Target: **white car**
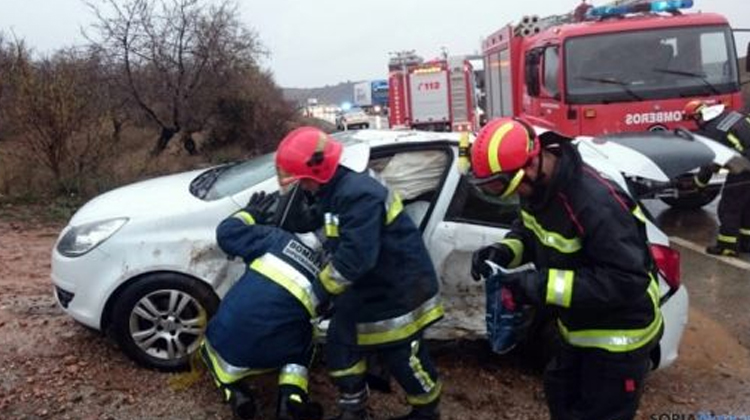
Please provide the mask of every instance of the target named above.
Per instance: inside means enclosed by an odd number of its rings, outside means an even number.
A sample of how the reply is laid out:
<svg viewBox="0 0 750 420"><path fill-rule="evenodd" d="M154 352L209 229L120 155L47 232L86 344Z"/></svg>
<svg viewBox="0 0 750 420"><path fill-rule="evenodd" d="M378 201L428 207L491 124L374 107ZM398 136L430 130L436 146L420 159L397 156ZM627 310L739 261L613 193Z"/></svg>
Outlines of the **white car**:
<svg viewBox="0 0 750 420"><path fill-rule="evenodd" d="M77 321L95 329L108 332L128 355L145 366L168 370L182 367L195 349L208 318L216 310L219 300L246 269L240 261L230 261L216 244L215 229L219 222L243 206L254 191L277 191L273 155L264 155L249 161L157 178L122 187L101 195L80 208L61 233L52 254L52 279L58 304ZM334 134L346 145L343 158L348 166L363 170L369 166L402 194L407 212L420 227L439 276L448 315L431 329L435 338L483 338L485 333L483 284L472 281L469 275L472 251L501 238L518 211L513 201L493 208L474 195L457 169L458 135L453 133L406 132L365 130ZM587 162L624 187L635 181L666 182L675 175L716 160L720 165L731 159L713 142L683 140L667 134L649 134L625 148L626 141L581 140L578 147ZM655 258L661 272L662 308L665 318L665 333L654 355L655 366L665 366L674 361L687 319L688 295L679 278L679 253L669 248L667 236L651 223L648 230ZM637 151L637 144L648 144L652 152L657 141L670 150L684 150L651 160ZM695 153L701 158L691 160L684 157ZM624 179L622 171L632 173ZM612 165L615 156L620 165Z"/></svg>
<svg viewBox="0 0 750 420"><path fill-rule="evenodd" d="M348 110L344 111L337 115L336 120L336 125L337 129L342 131L356 129L369 128L370 124L370 118L366 112L360 108L355 107Z"/></svg>

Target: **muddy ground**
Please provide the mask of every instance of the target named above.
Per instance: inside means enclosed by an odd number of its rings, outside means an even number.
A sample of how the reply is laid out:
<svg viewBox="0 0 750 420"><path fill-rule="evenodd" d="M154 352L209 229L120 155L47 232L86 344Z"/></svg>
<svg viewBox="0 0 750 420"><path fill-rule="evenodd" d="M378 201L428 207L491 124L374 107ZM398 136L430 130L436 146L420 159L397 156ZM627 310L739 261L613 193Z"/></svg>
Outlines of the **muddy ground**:
<svg viewBox="0 0 750 420"><path fill-rule="evenodd" d="M228 408L219 402L219 395L206 378L184 391L174 391L167 382L173 375L140 368L125 357L110 340L72 321L55 303L49 278L50 252L60 227L24 222L0 221L0 419L230 419ZM638 419L688 418L688 413L711 412L717 415L750 415L750 355L733 334L705 314L691 308L689 324L681 346L681 355L676 364L650 375ZM443 419L547 419L540 373L516 357L500 358L489 353L483 342L433 343L433 353L445 383L443 405ZM374 394L371 402L377 420L402 413L406 407L402 393ZM320 366L315 369L312 385L314 397L330 409L335 394ZM272 418L273 395L262 397L262 418ZM265 389L273 387L274 377L260 380Z"/></svg>

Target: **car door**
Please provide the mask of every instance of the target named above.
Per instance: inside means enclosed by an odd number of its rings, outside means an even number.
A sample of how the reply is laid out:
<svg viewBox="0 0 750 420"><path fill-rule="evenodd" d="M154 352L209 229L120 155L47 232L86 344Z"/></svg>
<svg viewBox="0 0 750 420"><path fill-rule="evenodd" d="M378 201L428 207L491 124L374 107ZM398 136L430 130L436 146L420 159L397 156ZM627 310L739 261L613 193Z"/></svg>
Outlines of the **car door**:
<svg viewBox="0 0 750 420"><path fill-rule="evenodd" d="M457 170L453 169L446 178L429 220L426 224L423 236L438 274L442 295L447 314L443 321L434 325L428 333L430 337L442 339L469 338L484 338L486 329L485 322L485 299L484 282L474 282L470 275L471 257L473 252L479 248L497 241L503 238L510 224L518 216L518 202L516 198L490 205L482 200L475 194L465 178L461 176Z"/></svg>

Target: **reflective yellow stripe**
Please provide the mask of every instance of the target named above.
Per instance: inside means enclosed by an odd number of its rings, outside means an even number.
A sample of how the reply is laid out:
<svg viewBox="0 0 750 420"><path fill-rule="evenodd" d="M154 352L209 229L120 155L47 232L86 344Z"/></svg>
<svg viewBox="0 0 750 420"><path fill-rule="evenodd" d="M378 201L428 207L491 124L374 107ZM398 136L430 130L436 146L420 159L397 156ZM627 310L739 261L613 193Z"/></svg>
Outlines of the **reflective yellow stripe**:
<svg viewBox="0 0 750 420"><path fill-rule="evenodd" d="M488 156L489 166L492 173L497 173L502 171L502 168L499 162L499 147L504 137L513 127L513 122L508 122L500 127L498 129L493 135L490 140L487 152Z"/></svg>
<svg viewBox="0 0 750 420"><path fill-rule="evenodd" d="M326 291L334 295L338 295L344 292L351 283L336 270L332 263L328 263L320 273L319 278Z"/></svg>
<svg viewBox="0 0 750 420"><path fill-rule="evenodd" d="M508 246L512 251L514 256L512 260L509 265L509 268L517 267L522 261L523 254L524 248L523 244L520 240L511 238L506 238L502 240L501 239L500 243Z"/></svg>
<svg viewBox="0 0 750 420"><path fill-rule="evenodd" d="M444 309L440 301L439 296L435 296L424 303L414 310L408 313L398 317L370 323L358 323L357 328L359 345L375 345L393 342L405 339L416 333L431 323L436 321L444 315Z"/></svg>
<svg viewBox="0 0 750 420"><path fill-rule="evenodd" d="M420 395L416 396L408 395L406 397L409 404L413 406L423 406L429 404L433 402L440 396L442 389L442 382L438 381L431 391L425 394Z"/></svg>
<svg viewBox="0 0 750 420"><path fill-rule="evenodd" d="M254 375L258 375L274 371L276 369L252 369L235 366L223 360L219 354L215 351L207 340L204 340L201 345L205 347L205 354L208 355L210 366L208 366L214 376L215 380L219 382L219 386L223 384L230 384L248 376Z"/></svg>
<svg viewBox="0 0 750 420"><path fill-rule="evenodd" d="M314 291L312 283L301 273L289 264L272 254L267 253L252 262L250 268L263 275L285 289L299 300L313 319L316 315L315 307L317 308L319 301Z"/></svg>
<svg viewBox="0 0 750 420"><path fill-rule="evenodd" d="M386 205L386 225L390 225L403 210L403 203L399 195L396 191L389 189L389 192Z"/></svg>
<svg viewBox="0 0 750 420"><path fill-rule="evenodd" d="M658 305L659 299L659 290L657 284L652 275L652 279L649 285L648 294L652 302L654 313L654 320L646 327L641 329L627 330L591 330L569 331L562 322L558 318L558 324L561 335L565 341L574 346L579 347L591 347L600 348L612 352L623 352L635 350L647 344L660 332L663 322L662 315Z"/></svg>
<svg viewBox="0 0 750 420"><path fill-rule="evenodd" d="M338 216L330 213L324 213L324 233L327 238L335 238L339 237L339 223Z"/></svg>
<svg viewBox="0 0 750 420"><path fill-rule="evenodd" d="M415 339L411 344L411 352L409 360L409 365L411 368L415 378L420 384L422 388L425 392L419 395L429 394L434 389L436 385L435 381L430 377L429 373L425 371L418 356L420 341Z"/></svg>
<svg viewBox="0 0 750 420"><path fill-rule="evenodd" d="M247 225L254 225L255 221L253 217L249 212L242 210L237 212L231 217L234 217L241 220Z"/></svg>
<svg viewBox="0 0 750 420"><path fill-rule="evenodd" d="M732 143L733 147L740 152L744 152L744 149L741 142L734 134L730 133L727 134L727 139Z"/></svg>
<svg viewBox="0 0 750 420"><path fill-rule="evenodd" d="M739 230L739 232L740 234L746 236L750 236L750 229L747 229L743 228Z"/></svg>
<svg viewBox="0 0 750 420"><path fill-rule="evenodd" d="M306 394L308 391L308 370L305 366L296 364L287 364L281 370L278 383L280 385L291 385L303 390Z"/></svg>
<svg viewBox="0 0 750 420"><path fill-rule="evenodd" d="M348 368L339 370L333 370L329 372L329 375L334 378L339 378L349 376L361 375L365 373L367 369L367 363L365 359L362 359L352 366Z"/></svg>
<svg viewBox="0 0 750 420"><path fill-rule="evenodd" d="M546 246L551 247L562 253L573 253L579 251L581 248L581 242L577 237L571 238L566 238L559 234L545 230L537 221L533 216L526 212L521 211L524 226L533 232L541 243Z"/></svg>
<svg viewBox="0 0 750 420"><path fill-rule="evenodd" d="M717 241L726 243L735 244L738 242L738 238L736 236L732 236L719 234L717 237Z"/></svg>
<svg viewBox="0 0 750 420"><path fill-rule="evenodd" d="M646 217L641 208L640 208L637 204L633 210L632 211L633 216L640 221L645 224L647 221Z"/></svg>
<svg viewBox="0 0 750 420"><path fill-rule="evenodd" d="M506 198L513 194L516 190L525 176L525 172L523 169L519 169L516 173L503 193L500 198Z"/></svg>
<svg viewBox="0 0 750 420"><path fill-rule="evenodd" d="M548 274L546 299L546 303L560 306L565 308L569 308L571 303L573 284L575 272L571 270L567 270L549 269Z"/></svg>

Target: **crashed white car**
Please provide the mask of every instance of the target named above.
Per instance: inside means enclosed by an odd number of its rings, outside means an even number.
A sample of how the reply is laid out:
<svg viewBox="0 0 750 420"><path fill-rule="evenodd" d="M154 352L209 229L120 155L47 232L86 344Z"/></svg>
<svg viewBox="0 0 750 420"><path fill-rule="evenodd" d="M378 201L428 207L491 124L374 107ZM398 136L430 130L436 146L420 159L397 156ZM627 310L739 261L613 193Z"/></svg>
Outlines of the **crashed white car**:
<svg viewBox="0 0 750 420"><path fill-rule="evenodd" d="M241 262L229 260L216 244L215 229L220 221L242 207L254 191L274 191L278 188L272 154L247 161L158 178L126 186L100 195L82 207L63 230L53 250L51 275L58 303L69 315L89 327L108 332L128 355L145 366L168 370L183 367L194 350L208 318L217 308L219 300L246 269ZM369 166L402 194L406 211L420 227L439 276L448 315L430 330L435 338L484 338L484 284L473 282L469 275L471 253L481 246L500 239L518 211L513 201L493 208L474 195L457 169L458 135L451 133L409 132L362 130L334 134L346 145L344 155L347 165L363 170ZM721 146L702 140L686 140L670 134L651 133L638 136L580 141L577 146L588 163L621 185L655 187L682 173L713 161L724 165L734 154ZM654 355L655 366L665 366L674 361L687 319L688 297L684 286L680 286L678 253L669 248L668 237L651 223L648 230L654 256L661 272L662 309L665 317L665 333Z"/></svg>

